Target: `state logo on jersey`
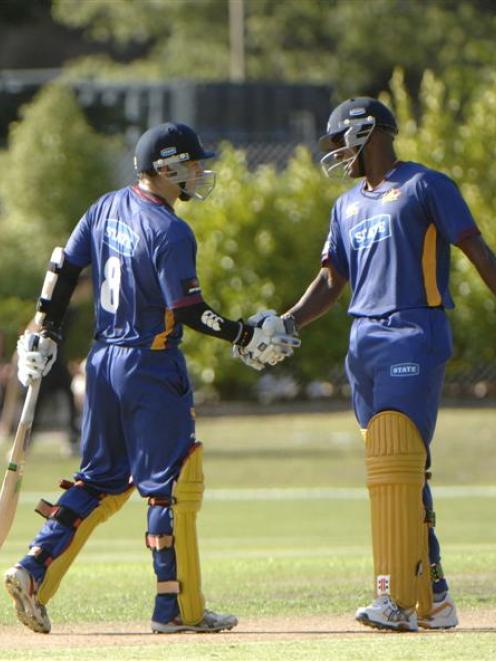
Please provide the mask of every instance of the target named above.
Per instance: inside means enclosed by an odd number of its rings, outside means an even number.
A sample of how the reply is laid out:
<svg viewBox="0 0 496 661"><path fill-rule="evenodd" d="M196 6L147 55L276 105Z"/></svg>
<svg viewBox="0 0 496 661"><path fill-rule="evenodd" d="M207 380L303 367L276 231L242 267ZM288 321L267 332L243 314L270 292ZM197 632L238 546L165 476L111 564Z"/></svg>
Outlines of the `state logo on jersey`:
<svg viewBox="0 0 496 661"><path fill-rule="evenodd" d="M381 201L382 203L386 203L396 201L401 195L402 194L400 189L398 188L393 188L388 191L382 196Z"/></svg>
<svg viewBox="0 0 496 661"><path fill-rule="evenodd" d="M359 250L367 248L373 244L387 239L392 236L391 221L391 214L380 214L364 220L353 227L349 231L351 247L355 250Z"/></svg>
<svg viewBox="0 0 496 661"><path fill-rule="evenodd" d="M132 256L139 242L139 235L135 232L125 223L118 219L108 218L105 223L103 238L104 243L112 250L122 256Z"/></svg>
<svg viewBox="0 0 496 661"><path fill-rule="evenodd" d="M390 366L390 376L395 377L405 377L418 376L420 373L420 365L417 363L411 363L401 363L395 364Z"/></svg>

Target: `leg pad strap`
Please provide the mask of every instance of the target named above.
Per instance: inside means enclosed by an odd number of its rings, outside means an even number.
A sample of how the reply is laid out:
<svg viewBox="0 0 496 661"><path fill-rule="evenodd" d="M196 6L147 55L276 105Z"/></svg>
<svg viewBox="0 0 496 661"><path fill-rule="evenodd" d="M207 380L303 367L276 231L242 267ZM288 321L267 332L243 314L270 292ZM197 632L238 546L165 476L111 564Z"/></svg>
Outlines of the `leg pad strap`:
<svg viewBox="0 0 496 661"><path fill-rule="evenodd" d="M427 525L430 528L434 528L436 524L436 519L435 510L425 508L425 516L424 521Z"/></svg>
<svg viewBox="0 0 496 661"><path fill-rule="evenodd" d="M155 534L145 533L145 543L147 548L159 551L165 548L172 548L174 545L174 535L159 534Z"/></svg>
<svg viewBox="0 0 496 661"><path fill-rule="evenodd" d="M60 488L64 490L68 490L73 487L83 488L88 494L95 497L99 499L103 498L106 494L88 485L81 480L73 481L62 479L59 483Z"/></svg>
<svg viewBox="0 0 496 661"><path fill-rule="evenodd" d="M61 505L54 505L43 499L41 499L34 511L47 519L54 519L63 525L68 528L77 529L83 519L79 514L67 506Z"/></svg>
<svg viewBox="0 0 496 661"><path fill-rule="evenodd" d="M34 558L38 564L48 567L53 560L51 553L47 550L39 546L32 546L27 554Z"/></svg>
<svg viewBox="0 0 496 661"><path fill-rule="evenodd" d="M148 500L148 505L152 507L158 506L159 507L170 507L173 503L173 499L168 497L164 497L160 496L161 497L149 497Z"/></svg>
<svg viewBox="0 0 496 661"><path fill-rule="evenodd" d="M180 585L178 581L158 581L157 584L157 594L180 594Z"/></svg>
<svg viewBox="0 0 496 661"><path fill-rule="evenodd" d="M444 572L440 563L432 563L430 566L430 575L433 583L434 582L435 583L445 578L444 573Z"/></svg>

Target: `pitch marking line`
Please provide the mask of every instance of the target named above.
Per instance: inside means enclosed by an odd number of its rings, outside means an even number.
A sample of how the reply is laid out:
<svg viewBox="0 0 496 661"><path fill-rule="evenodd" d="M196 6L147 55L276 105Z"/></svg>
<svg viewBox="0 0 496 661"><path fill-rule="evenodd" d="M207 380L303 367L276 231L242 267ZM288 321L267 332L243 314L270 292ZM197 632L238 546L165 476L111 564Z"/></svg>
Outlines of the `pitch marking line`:
<svg viewBox="0 0 496 661"><path fill-rule="evenodd" d="M277 488L207 489L204 496L207 501L251 501L304 500L364 500L368 498L367 490L363 488ZM496 486L475 486L466 485L462 486L445 486L433 487L432 491L435 498L457 499L462 498L496 498ZM26 491L20 493L20 504L34 504L38 503L40 496L39 492ZM61 492L54 492L44 496L48 499L57 499ZM131 498L135 500L141 499L136 492Z"/></svg>

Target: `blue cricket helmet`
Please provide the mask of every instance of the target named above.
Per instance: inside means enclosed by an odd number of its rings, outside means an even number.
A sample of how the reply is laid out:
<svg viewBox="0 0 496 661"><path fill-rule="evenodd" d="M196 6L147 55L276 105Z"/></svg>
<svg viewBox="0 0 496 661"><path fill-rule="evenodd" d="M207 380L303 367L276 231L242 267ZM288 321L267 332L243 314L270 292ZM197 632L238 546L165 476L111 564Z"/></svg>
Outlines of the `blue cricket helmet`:
<svg viewBox="0 0 496 661"><path fill-rule="evenodd" d="M196 132L186 124L167 122L151 128L141 135L136 145L134 165L138 173L156 169L157 163L168 164L189 161L194 161L213 158L216 152L205 150Z"/></svg>
<svg viewBox="0 0 496 661"><path fill-rule="evenodd" d="M365 130L371 123L369 118L373 118L373 126L384 129L394 135L398 134L398 129L395 116L389 108L377 99L370 97L363 96L361 97L354 97L347 100L338 105L331 113L329 117L326 130L326 134L319 139L319 148L323 151L330 151L332 139L344 133L353 125L362 124Z"/></svg>

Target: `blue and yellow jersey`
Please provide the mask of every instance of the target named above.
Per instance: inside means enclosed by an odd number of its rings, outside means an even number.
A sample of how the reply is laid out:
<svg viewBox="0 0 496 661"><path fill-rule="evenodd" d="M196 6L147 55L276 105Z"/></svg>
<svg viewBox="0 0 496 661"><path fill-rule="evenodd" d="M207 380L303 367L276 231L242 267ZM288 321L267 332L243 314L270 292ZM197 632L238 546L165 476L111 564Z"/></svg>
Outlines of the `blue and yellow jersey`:
<svg viewBox="0 0 496 661"><path fill-rule="evenodd" d="M366 191L364 180L339 197L332 209L330 231L322 253L322 264L331 262L337 271L349 280L352 292L349 313L354 316L378 317L398 310L423 307L454 307L448 286L450 259L450 246L479 231L467 206L454 182L445 175L413 162L399 162L386 176L382 183L372 191Z"/></svg>
<svg viewBox="0 0 496 661"><path fill-rule="evenodd" d="M179 345L182 335L182 327L174 322L174 308L201 302L202 298L196 272L196 241L191 228L159 197L143 191L135 185L105 195L89 208L75 228L64 250L69 261L83 268L91 264L95 301L95 340L110 344L158 349Z"/></svg>

